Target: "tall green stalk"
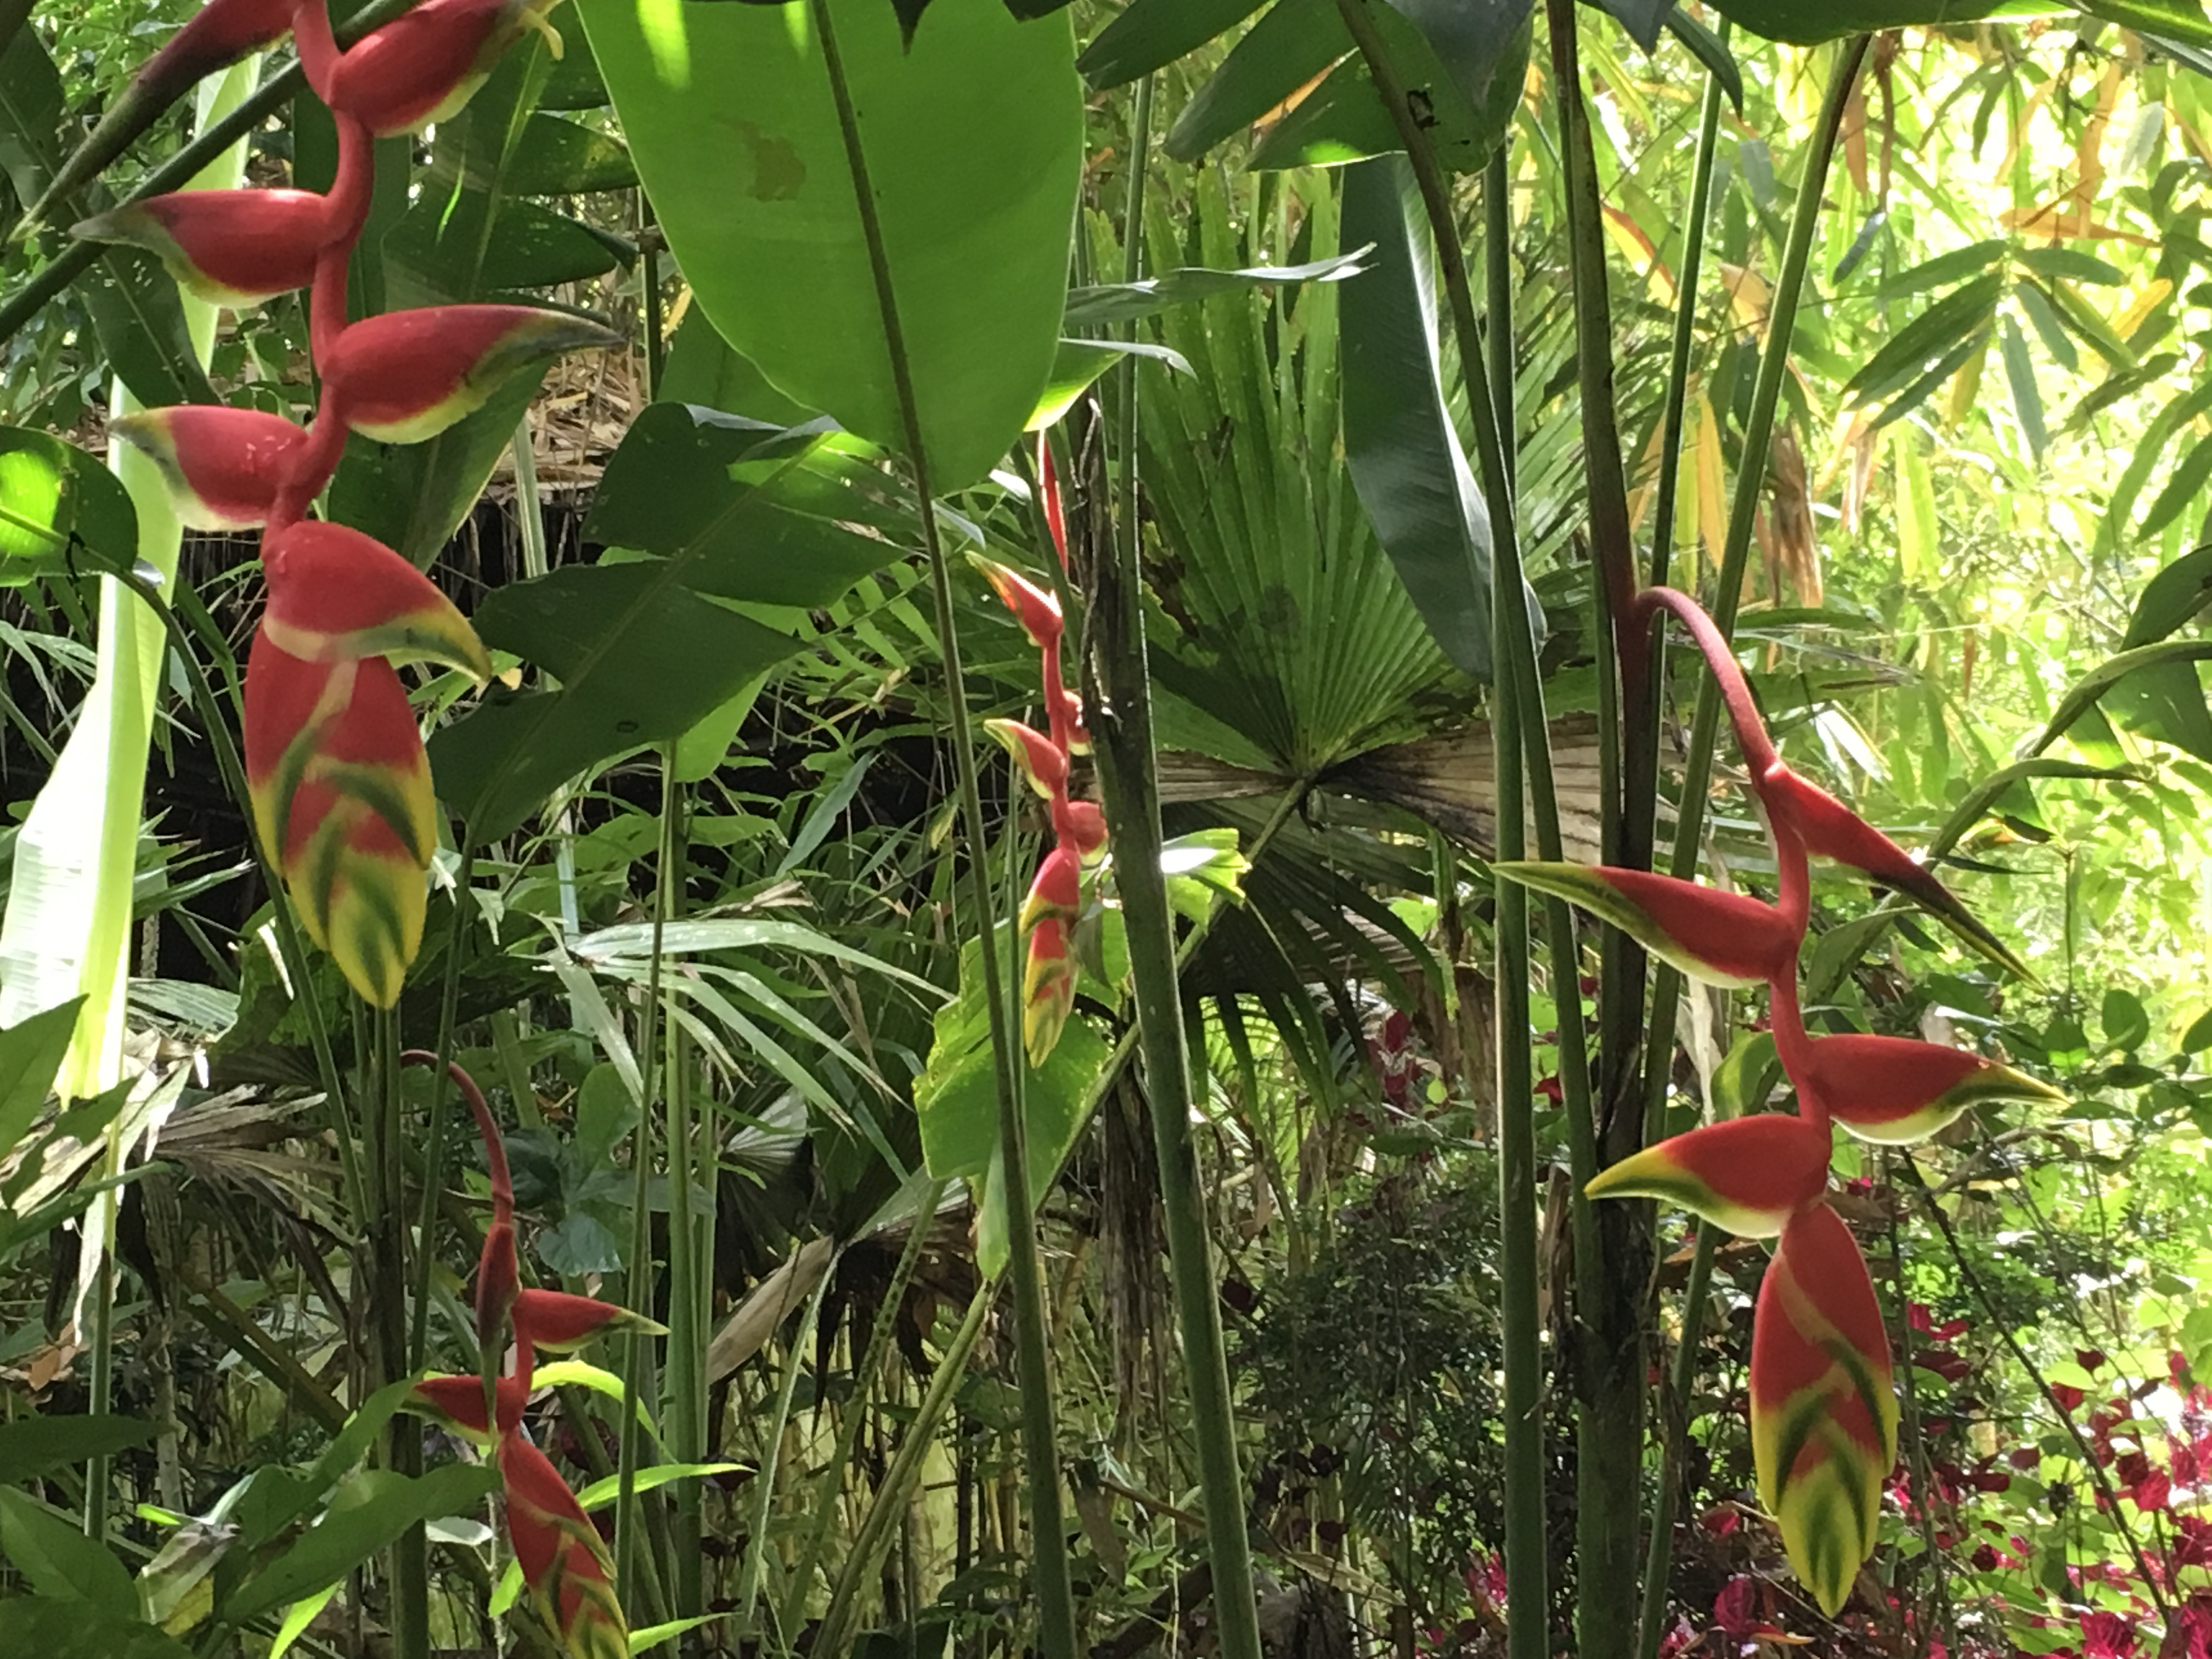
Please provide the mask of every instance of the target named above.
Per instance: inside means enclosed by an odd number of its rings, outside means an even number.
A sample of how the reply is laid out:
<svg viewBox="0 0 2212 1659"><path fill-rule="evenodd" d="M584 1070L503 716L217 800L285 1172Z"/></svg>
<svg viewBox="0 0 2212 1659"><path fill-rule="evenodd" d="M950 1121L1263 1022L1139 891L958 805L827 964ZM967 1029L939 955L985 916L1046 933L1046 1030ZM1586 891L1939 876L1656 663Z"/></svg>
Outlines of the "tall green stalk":
<svg viewBox="0 0 2212 1659"><path fill-rule="evenodd" d="M1032 1537L1031 1578L1040 1611L1039 1649L1044 1659L1078 1659L1074 1602L1059 1478L1059 1456L1041 1263L1030 1207L1026 1146L1016 1068L1020 1062L997 951L992 947L996 920L987 859L988 842L981 805L975 738L969 714L948 562L939 533L921 413L896 289L854 104L828 0L810 0L811 16L822 46L867 254L917 498L945 678L947 705L975 921L983 940L980 956L999 1105L1000 1147L1008 1214L1009 1257L1022 1401L1024 1471Z"/></svg>
<svg viewBox="0 0 2212 1659"><path fill-rule="evenodd" d="M1663 410L1650 581L1657 586L1668 580L1690 374L1723 91L1718 76L1709 75L1703 100L1693 171L1684 216L1684 244L1676 274L1677 299ZM1682 1304L1681 1332L1660 1411L1661 1468L1647 1528L1637 1649L1640 1659L1656 1659L1663 1634L1675 1504L1685 1461L1688 1399L1696 1375L1706 1297L1720 1234L1709 1224L1698 1225ZM1664 634L1663 623L1655 622L1644 643L1644 669L1647 691L1643 726L1626 731L1624 812L1648 850L1656 834ZM1656 1121L1649 1091L1656 1078L1663 1097L1667 1067L1647 1070L1643 1116L1647 1137ZM1724 44L1732 25L1723 17L1719 32Z"/></svg>
<svg viewBox="0 0 2212 1659"><path fill-rule="evenodd" d="M1550 1654L1543 1431L1528 988L1530 967L1527 890L1499 879L1495 892L1501 1307L1506 1448L1505 1523L1509 1659L1545 1659ZM1525 853L1526 771L1533 747L1548 775L1548 763L1507 453L1447 178L1388 46L1362 0L1337 0L1338 8L1407 152L1434 240L1475 431L1480 477L1490 512L1497 855L1501 861ZM1559 1002L1562 1019L1578 1013L1571 972ZM1563 1060L1563 1093L1572 1080Z"/></svg>
<svg viewBox="0 0 2212 1659"><path fill-rule="evenodd" d="M1121 498L1109 556L1097 560L1091 608L1091 659L1102 699L1091 720L1127 939L1147 1106L1153 1137L1170 1273L1196 1443L1218 1640L1224 1659L1260 1659L1261 1644L1246 1522L1247 1498L1239 1462L1207 1221L1189 1129L1193 1096L1178 977L1174 925L1161 865L1164 844L1142 599L1138 477L1140 386L1133 369L1127 377L1120 434ZM1125 220L1125 281L1142 274L1143 205L1149 151L1152 81L1139 82L1130 145L1130 185Z"/></svg>
<svg viewBox="0 0 2212 1659"><path fill-rule="evenodd" d="M1623 1472L1639 1467L1644 1443L1645 1319L1653 1208L1644 1202L1592 1206L1580 1193L1595 1170L1637 1151L1644 1139L1638 1071L1646 958L1643 950L1617 929L1601 931L1598 1112L1589 1131L1572 1129L1577 1226L1572 1374L1577 1410L1577 1636L1583 1652L1626 1654L1636 1638L1638 1507L1619 1500ZM1648 632L1628 619L1638 583L1614 388L1613 337L1599 180L1582 83L1575 0L1547 0L1547 13L1558 116L1574 313L1583 457L1594 565L1592 638L1596 642L1601 729L1601 824L1604 862L1643 868L1650 864L1651 811L1638 804L1656 793L1656 753L1623 738L1650 728L1653 686L1645 662Z"/></svg>

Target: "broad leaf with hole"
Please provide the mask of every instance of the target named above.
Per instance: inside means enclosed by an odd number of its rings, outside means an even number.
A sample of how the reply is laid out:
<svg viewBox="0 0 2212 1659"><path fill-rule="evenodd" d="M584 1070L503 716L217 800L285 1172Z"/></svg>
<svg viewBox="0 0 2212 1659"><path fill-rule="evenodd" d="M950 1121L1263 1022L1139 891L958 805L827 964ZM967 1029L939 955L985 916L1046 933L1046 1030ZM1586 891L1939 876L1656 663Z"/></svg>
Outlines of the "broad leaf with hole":
<svg viewBox="0 0 2212 1659"><path fill-rule="evenodd" d="M970 485L1000 461L1033 412L1054 359L1082 155L1082 96L1066 20L1019 23L996 4L938 5L907 48L897 19L882 0L835 0L830 6L933 485L939 492ZM908 441L848 146L809 9L733 5L640 9L629 0L581 0L580 10L638 169L697 302L725 337L785 393L878 444L904 451Z"/></svg>

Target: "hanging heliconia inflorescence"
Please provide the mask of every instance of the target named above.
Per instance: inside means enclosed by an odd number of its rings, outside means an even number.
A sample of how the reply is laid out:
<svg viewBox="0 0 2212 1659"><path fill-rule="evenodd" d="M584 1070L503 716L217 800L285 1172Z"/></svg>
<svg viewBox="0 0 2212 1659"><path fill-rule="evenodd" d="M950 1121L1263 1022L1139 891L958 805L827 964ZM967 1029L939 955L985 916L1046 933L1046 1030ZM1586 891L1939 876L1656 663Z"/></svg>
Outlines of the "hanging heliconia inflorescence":
<svg viewBox="0 0 2212 1659"><path fill-rule="evenodd" d="M1023 993L1024 1046L1031 1066L1042 1066L1056 1044L1073 1006L1078 975L1071 935L1080 913L1082 878L1103 860L1108 838L1103 817L1097 805L1073 798L1069 786L1073 756L1090 752L1080 698L1064 685L1061 669L1062 611L1057 596L1008 567L971 553L969 557L1015 617L1042 658L1042 696L1048 722L1045 733L1008 719L985 721L986 730L1007 750L1028 785L1048 805L1055 842L1037 871L1018 922L1028 942ZM1050 449L1040 435L1041 503L1064 577L1067 568L1066 534Z"/></svg>
<svg viewBox="0 0 2212 1659"><path fill-rule="evenodd" d="M1728 643L1694 599L1655 586L1640 592L1626 626L1639 637L1659 612L1670 612L1689 630L1718 683L1775 851L1779 884L1776 905L1647 872L1557 863L1501 862L1498 874L1585 908L1692 978L1725 988L1766 987L1778 1056L1796 1093L1797 1111L1714 1122L1662 1141L1608 1168L1589 1183L1591 1196L1656 1198L1747 1237L1779 1237L1755 1305L1750 1382L1752 1437L1761 1500L1778 1520L1792 1566L1826 1613L1838 1611L1875 1546L1882 1486L1895 1459L1898 1414L1887 1334L1867 1267L1848 1227L1825 1202L1834 1123L1864 1140L1898 1145L1935 1133L1971 1106L1990 1101L2052 1102L2063 1097L2004 1065L1934 1042L1873 1036L1809 1036L1802 1024L1796 973L1810 916L1809 854L1846 863L1924 904L1993 957L2018 966L1929 871L1779 757Z"/></svg>
<svg viewBox="0 0 2212 1659"><path fill-rule="evenodd" d="M149 248L182 285L209 302L243 307L306 287L320 401L307 428L261 411L200 405L151 410L118 419L112 430L152 457L185 525L227 531L260 527L268 605L247 657L243 750L256 828L312 940L331 955L358 994L379 1008L393 1006L421 943L437 830L427 756L397 665L428 661L486 679L492 664L469 623L414 565L368 534L306 516L336 471L349 430L389 444L427 441L471 412L518 371L569 349L618 343L609 331L563 313L513 305L450 305L347 319L348 268L373 198L373 139L417 130L459 109L507 45L535 27L558 45L538 4L517 0L430 0L339 51L322 0L211 0L142 70L129 97L161 100L292 30L309 84L331 111L337 135L337 176L327 195L289 189L204 191L153 197L83 221L76 234Z"/></svg>
<svg viewBox="0 0 2212 1659"><path fill-rule="evenodd" d="M602 1333L665 1334L662 1328L617 1306L581 1296L520 1286L512 1184L502 1139L481 1091L463 1067L449 1064L448 1073L469 1103L485 1149L493 1216L479 1257L474 1297L478 1340L484 1363L479 1374L429 1376L415 1386L410 1403L489 1450L501 1480L507 1528L518 1568L535 1607L574 1659L627 1659L629 1634L614 1587L614 1572L600 1534L552 1463L523 1429L523 1413L532 1383L537 1350L569 1352ZM404 1064L435 1066L434 1054L411 1049L402 1055ZM512 1362L501 1365L511 1329Z"/></svg>

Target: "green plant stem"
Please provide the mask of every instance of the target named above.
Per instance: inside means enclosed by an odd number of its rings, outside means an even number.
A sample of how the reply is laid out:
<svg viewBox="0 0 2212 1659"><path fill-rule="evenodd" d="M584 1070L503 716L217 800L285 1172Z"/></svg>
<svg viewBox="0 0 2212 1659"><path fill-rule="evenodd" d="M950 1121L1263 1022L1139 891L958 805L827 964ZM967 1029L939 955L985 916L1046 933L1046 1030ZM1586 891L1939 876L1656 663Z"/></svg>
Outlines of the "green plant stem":
<svg viewBox="0 0 2212 1659"><path fill-rule="evenodd" d="M653 1108L659 1079L664 932L682 884L676 823L679 793L672 751L662 754L657 871L646 998L638 1045L640 1075L637 1124L633 1135L632 1239L625 1279L625 1303L635 1311L652 1316L653 1282L649 1197ZM618 1474L616 1540L618 1601L629 1609L638 1588L639 1556L647 1541L640 1536L642 1498L635 1486L644 1449L637 1403L655 1395L653 1337L635 1334L629 1339ZM665 1585L670 1575L656 1568L653 1577Z"/></svg>
<svg viewBox="0 0 2212 1659"><path fill-rule="evenodd" d="M1511 257L1510 143L1502 143L1486 167L1482 195L1485 215L1486 309L1488 328L1486 340L1494 422L1500 437L1501 459L1509 491L1516 485L1517 436L1515 343L1510 324L1514 282Z"/></svg>
<svg viewBox="0 0 2212 1659"><path fill-rule="evenodd" d="M1038 1648L1044 1659L1078 1659L1075 1609L1059 1480L1059 1458L1040 1258L1030 1205L1030 1186L1016 1068L1019 1062L994 941L995 924L975 742L967 702L949 568L939 527L921 416L875 191L829 0L809 0L836 112L878 307L888 364L896 390L921 521L946 684L946 697L975 921L983 941L980 952L997 1092L1022 1407L1025 1474L1032 1537L1031 1577L1040 1618Z"/></svg>
<svg viewBox="0 0 2212 1659"><path fill-rule="evenodd" d="M836 1276L836 1264L833 1255L808 1298L786 1358L773 1409L763 1423L757 1469L750 1483L747 1536L749 1540L737 1594L736 1623L742 1631L750 1627L768 1552L776 1547L769 1530L781 1444L789 1421L799 1376L804 1367L823 1302Z"/></svg>
<svg viewBox="0 0 2212 1659"><path fill-rule="evenodd" d="M1647 1537L1637 1650L1641 1659L1656 1659L1664 1631L1675 1495L1684 1476L1690 1395L1695 1382L1707 1300L1720 1230L1702 1222L1698 1226L1682 1304L1682 1328L1662 1408L1662 1466Z"/></svg>
<svg viewBox="0 0 2212 1659"><path fill-rule="evenodd" d="M1528 913L1526 889L1499 879L1495 890L1501 1311L1505 1426L1505 1527L1509 1659L1544 1659L1550 1653L1541 1381L1528 992ZM1519 858L1525 849L1524 771L1530 760L1524 732L1544 742L1540 699L1523 698L1522 686L1536 687L1534 640L1525 594L1508 460L1448 183L1430 137L1364 0L1336 0L1341 15L1407 150L1436 246L1474 427L1480 475L1492 519L1492 722L1495 749L1497 855L1500 860ZM1571 974L1559 1000L1563 1012L1577 994Z"/></svg>
<svg viewBox="0 0 2212 1659"><path fill-rule="evenodd" d="M1121 501L1111 526L1111 550L1097 560L1090 612L1091 663L1101 696L1091 720L1128 951L1143 1073L1202 1492L1218 1638L1224 1659L1260 1659L1261 1643L1246 1519L1248 1503L1239 1460L1207 1220L1189 1128L1192 1093L1171 912L1161 865L1164 843L1143 612L1138 479L1139 385L1133 370L1127 377L1120 434ZM1124 222L1126 282L1140 276L1152 86L1148 76L1139 84L1131 139L1129 198ZM1089 514L1093 537L1107 526Z"/></svg>
<svg viewBox="0 0 2212 1659"><path fill-rule="evenodd" d="M447 1121L452 1113L437 1104L434 1083L423 1156L422 1196L417 1226L417 1247L408 1363L410 1370L422 1370L428 1364L428 1316L435 1252L433 1247L442 1198ZM472 842L463 850L452 903L453 915L442 975L434 1078L447 1079L454 1046L459 988L465 941L469 938L470 908L476 854Z"/></svg>
<svg viewBox="0 0 2212 1659"><path fill-rule="evenodd" d="M663 1382L665 1401L663 1426L674 1462L703 1462L707 1447L706 1337L702 1322L700 1224L694 1203L699 1137L689 1085L689 1044L683 1022L664 1016L665 1052L662 1070L668 1190L669 1291ZM694 1617L706 1611L700 1482L677 1482L672 1508L672 1617ZM676 778L673 749L664 757L663 902L659 913L664 925L681 915L689 862L687 803Z"/></svg>
<svg viewBox="0 0 2212 1659"><path fill-rule="evenodd" d="M94 1417L105 1417L112 1411L112 1332L115 1277L112 1249L101 1249L92 1297L94 1312L87 1407ZM87 1536L105 1544L107 1537L112 1461L104 1452L88 1458L86 1469L82 1528Z"/></svg>
<svg viewBox="0 0 2212 1659"><path fill-rule="evenodd" d="M1932 1623L1917 1621L1920 1654L1929 1653L1931 1638L1940 1633L1947 1653L1958 1650L1959 1642L1949 1590L1945 1552L1938 1538L1936 1512L1936 1493L1918 1408L1912 1356L1913 1345L1902 1234L1894 1205L1887 1212L1887 1226L1896 1295L1894 1332L1904 1455L1911 1469L1923 1547L1922 1562L1932 1574L1935 1617ZM1881 1187L1896 1190L1891 1154L1881 1154Z"/></svg>
<svg viewBox="0 0 2212 1659"><path fill-rule="evenodd" d="M887 1543L892 1528L902 1521L928 1456L936 1449L935 1431L963 1377L1000 1281L989 1279L977 1288L954 1335L940 1356L924 1396L847 1551L827 1607L817 1626L811 1651L829 1655L850 1653L857 1596Z"/></svg>
<svg viewBox="0 0 2212 1659"><path fill-rule="evenodd" d="M369 1303L376 1325L374 1387L380 1388L408 1374L407 1290L409 1284L404 1193L405 1152L397 1010L376 1009L370 1018L370 1050L366 1058L370 1118L376 1124L377 1143L374 1158L382 1198L368 1218ZM409 1528L392 1547L392 1635L394 1659L429 1659L428 1534L420 1524ZM404 1414L393 1417L386 1431L387 1467L403 1476L418 1475L422 1468L420 1427Z"/></svg>
<svg viewBox="0 0 2212 1659"><path fill-rule="evenodd" d="M878 1305L862 1356L854 1373L853 1395L841 1423L836 1448L826 1466L823 1491L816 1498L812 1522L777 1615L781 1633L799 1630L830 1528L837 1514L836 1486L852 1467L866 1415L867 1395L889 1352L908 1290L930 1236L946 1182L929 1179L921 1188L904 1248Z"/></svg>

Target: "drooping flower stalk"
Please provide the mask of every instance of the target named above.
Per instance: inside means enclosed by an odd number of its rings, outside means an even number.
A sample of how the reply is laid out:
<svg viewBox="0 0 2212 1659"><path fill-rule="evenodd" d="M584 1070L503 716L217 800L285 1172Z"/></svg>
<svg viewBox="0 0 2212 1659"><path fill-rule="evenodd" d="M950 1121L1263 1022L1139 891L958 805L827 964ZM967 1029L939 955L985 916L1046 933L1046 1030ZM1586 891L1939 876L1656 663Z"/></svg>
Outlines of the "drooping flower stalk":
<svg viewBox="0 0 2212 1659"><path fill-rule="evenodd" d="M1504 878L1569 900L1611 923L1692 977L1725 986L1766 988L1778 1057L1796 1094L1796 1110L1709 1124L1652 1146L1601 1172L1586 1186L1590 1196L1658 1198L1742 1236L1780 1237L1755 1308L1750 1392L1753 1439L1762 1500L1776 1516L1794 1570L1827 1613L1840 1609L1874 1546L1882 1483L1895 1456L1897 1413L1887 1340L1864 1261L1849 1228L1824 1201L1834 1123L1863 1139L1896 1144L1936 1133L1977 1103L2056 1101L2057 1091L1983 1056L1917 1040L1876 1036L1812 1036L1804 1025L1796 975L1810 921L1810 855L1846 863L1922 903L1986 953L2011 964L2012 956L1939 880L1882 833L1783 761L1727 639L1694 599L1668 587L1646 587L1633 601L1632 634L1662 613L1683 625L1708 665L1732 725L1753 793L1766 820L1778 878L1775 904L1639 871L1507 860L1495 866Z"/></svg>
<svg viewBox="0 0 2212 1659"><path fill-rule="evenodd" d="M985 730L1006 749L1029 787L1048 806L1055 844L1040 866L1017 923L1027 937L1023 996L1024 1045L1031 1066L1042 1066L1057 1043L1073 1006L1079 975L1069 935L1082 910L1081 878L1103 859L1107 837L1103 816L1096 804L1074 799L1070 790L1071 757L1090 749L1079 699L1062 681L1061 649L1065 624L1060 601L1052 592L1006 566L971 553L970 557L1040 654L1042 695L1048 720L1045 733L1009 719L985 721ZM1049 446L1039 440L1041 506L1063 572L1066 569L1066 537Z"/></svg>
<svg viewBox="0 0 2212 1659"><path fill-rule="evenodd" d="M374 137L414 130L459 110L514 38L544 29L544 0L431 0L339 52L323 0L213 0L159 55L132 95L166 94L244 50L295 28L302 64L317 94L332 108L338 163L331 189L154 198L79 226L84 236L153 247L187 287L231 306L309 289L309 346L323 394L306 427L249 410L185 409L146 411L119 434L153 457L181 513L197 524L261 526L267 605L250 648L244 690L244 769L256 829L308 934L373 1007L393 1010L422 939L428 871L437 840L434 794L424 744L397 666L413 660L446 665L482 681L492 672L486 649L469 623L427 576L380 541L310 516L353 431L389 443L416 442L434 435L476 409L515 373L560 351L614 342L609 331L563 314L512 305L435 307L349 321L348 274L374 185ZM425 1378L416 1401L465 1431L489 1440L506 1492L507 1531L533 1603L573 1659L617 1659L629 1650L612 1569L585 1512L523 1425L538 1348L568 1349L608 1328L639 1324L624 1309L521 1285L511 1182L502 1142L481 1091L457 1065L447 1066L477 1124L490 1177L493 1213L477 1265L477 1376ZM411 1603L396 1619L402 1651L427 1650L418 1540ZM403 1065L438 1063L426 1050L406 1051ZM410 1601L403 1570L395 1601Z"/></svg>
<svg viewBox="0 0 2212 1659"><path fill-rule="evenodd" d="M257 824L313 939L332 953L356 992L379 1008L393 1005L419 945L434 827L427 760L394 663L426 659L488 678L491 663L466 621L413 566L368 536L307 517L338 465L349 430L388 443L422 442L471 413L516 373L559 352L615 341L610 331L562 313L518 306L451 305L348 321L348 267L371 205L374 139L458 111L511 41L543 22L543 0L430 0L339 52L323 0L215 0L165 47L149 72L157 82L205 71L293 27L311 83L333 110L338 161L331 191L239 191L155 197L80 224L80 236L147 245L194 291L234 307L308 288L311 352L322 384L322 401L305 429L255 410L197 408L151 410L121 424L120 435L153 455L184 517L214 528L262 527L270 602L248 660L246 748Z"/></svg>
<svg viewBox="0 0 2212 1659"><path fill-rule="evenodd" d="M627 1331L661 1334L661 1328L619 1306L572 1294L520 1286L511 1176L501 1136L481 1091L464 1067L450 1062L445 1069L470 1106L485 1150L493 1214L479 1257L474 1299L483 1357L481 1375L430 1376L416 1385L410 1404L491 1449L501 1478L508 1537L533 1605L573 1659L617 1659L628 1652L628 1629L613 1587L613 1566L598 1532L550 1460L530 1437L524 1419L538 1349L569 1352L600 1334ZM403 1064L434 1066L437 1057L424 1049L404 1053ZM514 1340L511 1363L501 1364L510 1328Z"/></svg>

